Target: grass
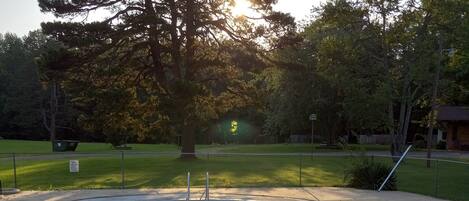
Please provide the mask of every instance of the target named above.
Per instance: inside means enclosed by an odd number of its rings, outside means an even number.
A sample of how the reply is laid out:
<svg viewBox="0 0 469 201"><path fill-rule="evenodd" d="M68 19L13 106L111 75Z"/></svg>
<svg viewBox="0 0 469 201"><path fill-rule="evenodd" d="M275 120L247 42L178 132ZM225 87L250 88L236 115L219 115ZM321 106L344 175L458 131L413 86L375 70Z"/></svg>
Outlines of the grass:
<svg viewBox="0 0 469 201"><path fill-rule="evenodd" d="M310 153L312 148L310 144L252 144L250 145L197 145L195 149L199 151L216 152L248 153ZM0 153L51 153L51 144L47 141L34 141L12 140L0 140ZM133 149L129 151L148 152L178 152L179 150L177 146L172 144L128 144ZM88 152L107 152L114 151L111 145L106 143L80 143L77 148L76 152L84 153ZM366 151L378 150L382 151L390 149L388 145L349 145L347 150L357 151L368 150ZM342 151L344 150L325 149L316 144L315 147L315 151Z"/></svg>
<svg viewBox="0 0 469 201"><path fill-rule="evenodd" d="M289 156L201 156L197 159L189 161L178 159L177 156L149 155L142 157L134 157L126 156L124 161L125 175L125 184L127 188L155 188L184 187L186 183L186 172L191 171L191 181L193 186L203 186L206 170L210 173L211 187L290 187L299 186L300 158ZM24 159L17 159L17 170L18 186L24 190L78 189L99 188L119 188L121 184L121 158L117 155L99 158L73 157L66 156L62 158L38 160ZM406 160L398 170L398 190L433 196L453 200L469 200L469 166L444 162L432 164L432 168L425 168L425 160ZM346 170L357 159L353 157L336 157L325 156L321 157L302 157L301 162L302 186L345 186L344 175ZM0 162L0 177L5 187L13 187L13 181L12 160L4 157ZM68 159L78 159L80 163L80 173L68 173ZM389 159L375 157L375 160L391 164Z"/></svg>
<svg viewBox="0 0 469 201"><path fill-rule="evenodd" d="M125 155L124 165L125 175L125 184L127 188L151 188L184 187L186 180L186 172L190 170L192 177L192 185L199 186L204 185L204 176L206 171L210 172L211 187L286 187L299 186L300 164L302 177L301 182L303 186L346 186L344 179L345 170L349 168L356 158L350 157L315 156L315 158L292 156L199 156L197 160L187 161L178 159L177 155L161 155L156 152L177 152L178 148L173 145L154 145L132 144L133 150ZM120 152L112 153L107 156L99 157L91 155L43 155L33 157L28 154L19 154L17 161L17 170L18 186L24 190L109 188L119 188L121 184L121 167ZM407 159L398 170L398 190L406 191L453 200L469 200L469 165L444 162L432 164L432 168L425 168L425 160L413 160ZM198 145L197 150L204 152L224 152L289 153L310 152L311 145L289 144L276 144L274 145ZM0 153L49 153L50 142L39 142L0 140ZM5 187L13 187L13 179L12 160L6 154L0 160L0 177ZM101 143L80 143L77 152L112 152L110 145ZM80 163L80 172L76 174L68 173L68 162L72 159L78 159ZM352 146L350 150L383 150L385 146ZM149 151L155 153L145 155L129 154L136 151ZM375 160L391 164L389 159L375 157ZM326 151L317 148L316 151Z"/></svg>
<svg viewBox="0 0 469 201"><path fill-rule="evenodd" d="M51 143L48 141L35 141L13 140L0 140L0 153L51 153ZM157 151L161 152L176 151L178 150L177 146L168 144L130 144L133 150L142 151ZM113 151L112 146L107 143L79 143L76 152L104 152Z"/></svg>
<svg viewBox="0 0 469 201"><path fill-rule="evenodd" d="M173 187L184 187L186 183L186 172L191 171L193 186L203 186L206 171L211 173L211 186L216 187L272 187L299 186L299 158L282 156L278 157L266 156L246 157L232 156L201 158L189 161L167 156L156 156L158 157L128 158L124 160L126 186L130 188ZM115 188L121 185L120 158L116 156L103 158L78 158L80 162L80 173L74 174L68 172L68 159L40 160L21 160L17 162L17 170L18 184L21 189L39 190L56 189L110 188ZM322 157L309 162L305 159L302 172L304 185L321 186L343 186L343 167L340 160L326 157ZM4 178L4 185L11 186L13 181L11 163L7 159L3 159L0 168L0 178Z"/></svg>

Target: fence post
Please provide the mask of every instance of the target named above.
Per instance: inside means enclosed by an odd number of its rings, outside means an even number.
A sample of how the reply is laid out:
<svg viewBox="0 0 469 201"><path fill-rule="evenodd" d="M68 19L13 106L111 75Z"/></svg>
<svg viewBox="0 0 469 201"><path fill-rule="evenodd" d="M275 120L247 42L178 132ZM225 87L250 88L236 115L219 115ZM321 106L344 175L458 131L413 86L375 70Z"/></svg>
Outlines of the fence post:
<svg viewBox="0 0 469 201"><path fill-rule="evenodd" d="M206 172L206 183L205 196L205 200L210 200L209 195L209 172Z"/></svg>
<svg viewBox="0 0 469 201"><path fill-rule="evenodd" d="M190 172L187 172L187 195L186 200L190 200Z"/></svg>
<svg viewBox="0 0 469 201"><path fill-rule="evenodd" d="M13 160L13 164L14 178L14 188L17 189L17 177L16 162L16 156L14 152L12 155Z"/></svg>
<svg viewBox="0 0 469 201"><path fill-rule="evenodd" d="M438 195L439 185L439 160L435 160L436 162L435 167L436 165L435 181L435 197L439 196Z"/></svg>
<svg viewBox="0 0 469 201"><path fill-rule="evenodd" d="M125 172L124 163L124 151L121 151L121 189L125 189L125 174L124 170Z"/></svg>
<svg viewBox="0 0 469 201"><path fill-rule="evenodd" d="M299 186L302 187L302 157L303 159L302 154L300 154L299 157L300 157L299 164Z"/></svg>

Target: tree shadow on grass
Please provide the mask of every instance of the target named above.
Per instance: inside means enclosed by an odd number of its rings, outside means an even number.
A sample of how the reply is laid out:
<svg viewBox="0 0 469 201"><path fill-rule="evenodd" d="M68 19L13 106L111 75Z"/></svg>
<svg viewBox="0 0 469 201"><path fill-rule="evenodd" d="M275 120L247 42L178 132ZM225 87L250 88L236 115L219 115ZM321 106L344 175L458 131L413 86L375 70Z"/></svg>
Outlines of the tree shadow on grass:
<svg viewBox="0 0 469 201"><path fill-rule="evenodd" d="M133 158L127 157L124 161L124 168L125 186L129 188L162 188L187 187L187 172L191 172L191 185L201 187L205 185L205 175L208 171L210 175L210 183L212 187L290 187L299 185L299 161L297 157L285 156L278 157L266 156L222 156L206 158L199 157L198 159L189 161L181 160L176 157L160 156L144 158L138 157ZM27 190L72 189L103 188L119 188L121 184L121 160L117 157L102 158L84 158L80 160L80 173L70 173L68 167L68 160L51 160L24 161L19 164L17 171L20 188ZM331 183L327 178L332 177L338 173L328 163L321 167L312 168L305 166L303 172L305 178L309 176L316 178L313 182L325 187ZM8 170L2 170L0 175L9 175ZM333 164L340 163L340 159ZM331 167L335 171L328 171Z"/></svg>

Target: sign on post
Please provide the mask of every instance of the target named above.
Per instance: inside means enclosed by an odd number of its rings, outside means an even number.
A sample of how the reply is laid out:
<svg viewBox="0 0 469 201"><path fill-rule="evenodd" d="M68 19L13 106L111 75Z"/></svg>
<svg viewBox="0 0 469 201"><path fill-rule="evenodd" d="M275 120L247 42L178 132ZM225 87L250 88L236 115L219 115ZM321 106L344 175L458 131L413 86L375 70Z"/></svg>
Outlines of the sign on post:
<svg viewBox="0 0 469 201"><path fill-rule="evenodd" d="M317 115L316 114L312 114L309 116L309 120L313 121L317 120Z"/></svg>
<svg viewBox="0 0 469 201"><path fill-rule="evenodd" d="M79 161L77 160L70 160L69 163L69 169L70 173L78 173L79 171Z"/></svg>

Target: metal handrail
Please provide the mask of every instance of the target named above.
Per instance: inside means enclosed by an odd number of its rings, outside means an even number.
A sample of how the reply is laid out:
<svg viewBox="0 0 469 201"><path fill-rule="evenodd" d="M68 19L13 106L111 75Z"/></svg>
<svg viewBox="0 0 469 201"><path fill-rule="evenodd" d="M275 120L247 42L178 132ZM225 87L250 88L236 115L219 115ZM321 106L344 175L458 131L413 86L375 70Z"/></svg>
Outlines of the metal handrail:
<svg viewBox="0 0 469 201"><path fill-rule="evenodd" d="M394 166L384 181L381 185L378 190L379 193L390 178L394 172L400 164L402 161L406 156L410 149L411 149L412 145L409 145L405 152L403 154L398 161Z"/></svg>

